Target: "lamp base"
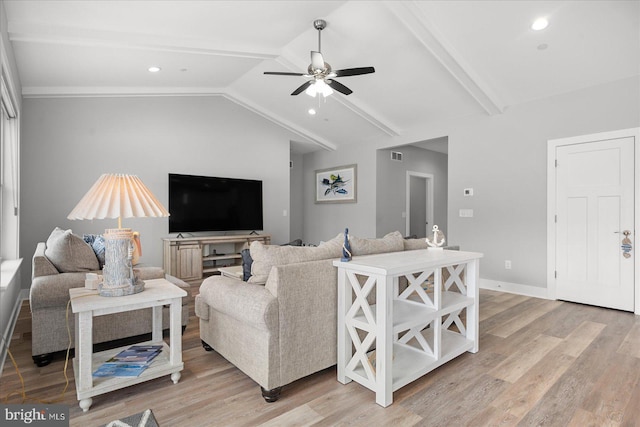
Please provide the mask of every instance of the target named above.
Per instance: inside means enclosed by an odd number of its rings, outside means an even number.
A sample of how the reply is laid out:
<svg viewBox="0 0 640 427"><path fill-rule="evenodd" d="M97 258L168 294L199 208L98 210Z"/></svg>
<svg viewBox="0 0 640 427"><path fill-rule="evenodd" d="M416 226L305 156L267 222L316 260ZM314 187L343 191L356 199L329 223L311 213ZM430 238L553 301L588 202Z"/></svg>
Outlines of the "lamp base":
<svg viewBox="0 0 640 427"><path fill-rule="evenodd" d="M102 283L98 285L98 291L99 295L109 297L114 297L130 295L138 293L143 291L145 283L142 280L136 279L136 283L133 285L129 284L120 287L106 286Z"/></svg>

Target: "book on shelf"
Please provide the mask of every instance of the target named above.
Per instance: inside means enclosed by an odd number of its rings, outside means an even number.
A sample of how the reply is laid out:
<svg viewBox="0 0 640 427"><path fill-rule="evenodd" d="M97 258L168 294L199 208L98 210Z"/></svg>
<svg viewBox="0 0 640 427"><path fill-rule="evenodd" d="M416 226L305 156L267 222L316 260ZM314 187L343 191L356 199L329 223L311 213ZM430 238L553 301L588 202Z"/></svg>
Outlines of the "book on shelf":
<svg viewBox="0 0 640 427"><path fill-rule="evenodd" d="M151 364L153 360L162 350L162 345L134 345L115 355L100 366L97 370L93 372L93 377L137 377Z"/></svg>

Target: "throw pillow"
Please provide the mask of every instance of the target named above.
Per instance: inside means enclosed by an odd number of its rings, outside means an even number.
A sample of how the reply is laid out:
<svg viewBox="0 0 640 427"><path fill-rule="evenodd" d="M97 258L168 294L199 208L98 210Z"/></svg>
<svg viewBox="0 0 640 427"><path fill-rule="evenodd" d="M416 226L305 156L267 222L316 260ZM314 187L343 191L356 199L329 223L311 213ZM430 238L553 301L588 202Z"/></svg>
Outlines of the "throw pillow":
<svg viewBox="0 0 640 427"><path fill-rule="evenodd" d="M302 246L285 246L265 245L261 242L256 241L251 243L250 248L250 254L253 261L249 283L260 284L265 284L272 267L277 265L281 265L341 257L344 235L341 233L333 239L322 243L318 247Z"/></svg>
<svg viewBox="0 0 640 427"><path fill-rule="evenodd" d="M403 251L404 249L404 239L401 233L397 231L388 234L381 238L374 239L372 238L360 238L355 236L351 236L349 241L353 256L374 254L390 252Z"/></svg>
<svg viewBox="0 0 640 427"><path fill-rule="evenodd" d="M403 243L404 245L404 249L405 251L410 250L428 249L428 244L426 243L425 238L412 238L410 239L405 239Z"/></svg>
<svg viewBox="0 0 640 427"><path fill-rule="evenodd" d="M251 249L243 249L241 252L243 272L243 281L248 281L251 276L251 270L253 261L251 257L250 250Z"/></svg>
<svg viewBox="0 0 640 427"><path fill-rule="evenodd" d="M71 230L63 230L56 226L47 240L46 244L45 255L60 272L74 272L93 271L99 269L99 262L93 250L83 239L78 236L73 234Z"/></svg>
<svg viewBox="0 0 640 427"><path fill-rule="evenodd" d="M104 237L102 235L88 234L83 234L83 240L89 244L93 250L98 260L99 264L99 268L102 269L105 263L105 251L106 249Z"/></svg>

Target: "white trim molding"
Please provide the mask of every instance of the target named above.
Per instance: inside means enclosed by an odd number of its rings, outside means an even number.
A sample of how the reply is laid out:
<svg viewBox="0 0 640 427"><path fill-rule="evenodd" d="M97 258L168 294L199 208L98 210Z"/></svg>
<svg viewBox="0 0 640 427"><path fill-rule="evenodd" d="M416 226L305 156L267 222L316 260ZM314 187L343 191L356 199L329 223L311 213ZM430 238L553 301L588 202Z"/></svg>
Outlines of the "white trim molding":
<svg viewBox="0 0 640 427"><path fill-rule="evenodd" d="M548 296L547 288L528 285L513 283L481 278L479 281L479 286L481 289L485 289L533 297L545 299L553 299Z"/></svg>

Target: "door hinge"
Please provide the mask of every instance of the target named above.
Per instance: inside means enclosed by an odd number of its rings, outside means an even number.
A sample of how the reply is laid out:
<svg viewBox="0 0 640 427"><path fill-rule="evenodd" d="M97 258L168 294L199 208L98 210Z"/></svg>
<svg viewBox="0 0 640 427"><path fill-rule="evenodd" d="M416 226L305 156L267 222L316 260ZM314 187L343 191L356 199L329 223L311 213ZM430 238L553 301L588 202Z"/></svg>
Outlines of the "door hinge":
<svg viewBox="0 0 640 427"><path fill-rule="evenodd" d="M555 166L557 169L558 165L558 161L559 160L555 159Z"/></svg>
<svg viewBox="0 0 640 427"><path fill-rule="evenodd" d="M554 215L554 222L557 223L557 215Z"/></svg>
<svg viewBox="0 0 640 427"><path fill-rule="evenodd" d="M558 279L557 278L557 270L555 270L554 273L554 278Z"/></svg>

